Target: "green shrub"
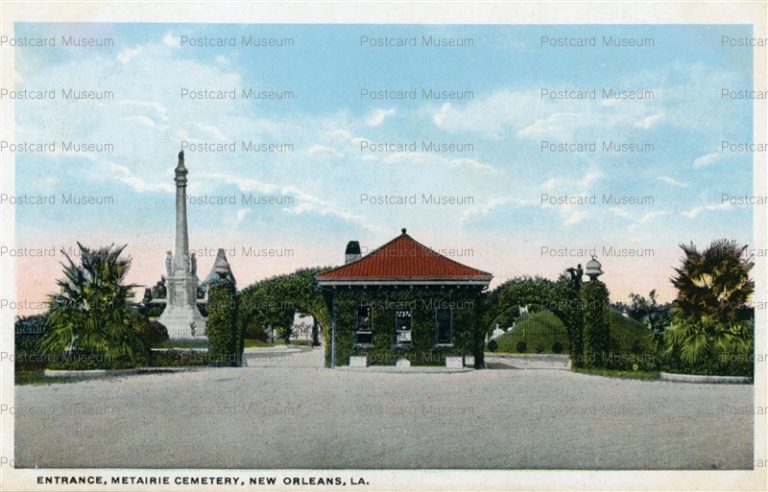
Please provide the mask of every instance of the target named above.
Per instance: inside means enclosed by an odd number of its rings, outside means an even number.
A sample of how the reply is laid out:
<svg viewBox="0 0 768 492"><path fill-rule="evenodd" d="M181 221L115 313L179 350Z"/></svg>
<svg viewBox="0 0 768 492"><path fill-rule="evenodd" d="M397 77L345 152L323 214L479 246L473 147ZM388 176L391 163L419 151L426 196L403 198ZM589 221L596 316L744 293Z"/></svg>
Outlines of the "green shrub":
<svg viewBox="0 0 768 492"><path fill-rule="evenodd" d="M487 344L487 349L492 352L495 352L498 348L498 343L495 341L497 340L490 340Z"/></svg>
<svg viewBox="0 0 768 492"><path fill-rule="evenodd" d="M147 350L169 340L169 337L167 329L163 324L157 321L148 321L148 322L140 324L138 328L139 334L145 347Z"/></svg>
<svg viewBox="0 0 768 492"><path fill-rule="evenodd" d="M149 365L153 367L170 367L193 366L204 366L211 363L211 358L208 352L203 351L181 350L164 350L160 351L156 350L151 352Z"/></svg>
<svg viewBox="0 0 768 492"><path fill-rule="evenodd" d="M149 304L143 306L143 312L147 317L152 318L157 318L161 316L165 308L165 304Z"/></svg>
<svg viewBox="0 0 768 492"><path fill-rule="evenodd" d="M266 331L263 326L257 323L251 322L246 324L244 329L245 333L245 338L255 340L267 341L267 336Z"/></svg>
<svg viewBox="0 0 768 492"><path fill-rule="evenodd" d="M42 353L41 342L45 337L49 329L46 314L42 314L17 318L15 325L15 366L17 371L34 370L44 369L44 362L46 358Z"/></svg>
<svg viewBox="0 0 768 492"><path fill-rule="evenodd" d="M516 346L516 351L519 353L526 353L527 349L527 345L526 342L521 340L521 341L518 342Z"/></svg>
<svg viewBox="0 0 768 492"><path fill-rule="evenodd" d="M554 354L558 354L562 353L563 349L564 348L562 343L558 341L556 341L552 346L552 351Z"/></svg>
<svg viewBox="0 0 768 492"><path fill-rule="evenodd" d="M687 374L732 376L752 377L754 373L754 355L753 328L751 322L742 322L740 328L732 327L727 330L709 330L699 325L689 326L689 322L677 320L666 332L667 348L662 355L662 368L666 371Z"/></svg>

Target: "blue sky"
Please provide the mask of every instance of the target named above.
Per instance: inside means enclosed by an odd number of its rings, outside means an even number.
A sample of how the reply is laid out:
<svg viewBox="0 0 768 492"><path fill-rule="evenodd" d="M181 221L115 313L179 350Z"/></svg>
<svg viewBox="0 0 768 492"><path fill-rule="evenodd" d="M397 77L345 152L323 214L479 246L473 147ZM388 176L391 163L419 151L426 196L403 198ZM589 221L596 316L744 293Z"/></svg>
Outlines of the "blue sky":
<svg viewBox="0 0 768 492"><path fill-rule="evenodd" d="M293 144L292 153L187 152L191 196L251 193L291 199L278 205L190 205L190 240L192 248L258 246L293 250L289 258L230 258L241 284L303 266L339 264L347 240L354 239L371 248L387 242L404 226L418 240L439 249L471 249L471 255L455 259L495 274L497 283L517 274L552 276L587 257L543 257L541 247L604 248L653 249L653 258L602 257L606 282L616 298L654 288L673 296L668 280L679 257L678 243L692 241L703 246L722 236L753 244L751 208L723 203L720 196L752 194L752 155L719 150L721 141L752 141L752 100L723 100L721 88L746 89L752 86L752 50L720 45L721 36L751 35L750 26L538 26L84 24L16 24L16 36L90 36L114 38L114 46L86 48L16 48L16 89L112 90L114 98L101 101L16 101L16 141L43 142L67 140L114 143L114 153L19 153L16 157L16 194L80 193L115 197L113 206L17 206L17 237L24 246L63 247L78 240L95 246L104 242L127 243L134 258L134 282L151 285L159 276L165 250L173 246L173 169L181 141L219 143L250 141ZM295 98L285 101L193 101L180 97L180 89L292 90ZM613 154L602 152L560 153L541 151L541 141L653 143L654 152ZM374 153L361 151L360 142L427 142L472 143L472 151L453 153ZM578 38L608 36L655 39L653 48L541 47L541 36ZM372 100L361 96L361 88L473 91L472 100ZM361 47L360 38L430 36L472 38L474 47ZM233 37L293 38L293 47L191 47L181 45L182 37ZM652 205L542 205L541 195L582 195L653 196ZM361 194L471 196L471 202L457 205L374 205L361 202ZM539 95L542 89L597 90L597 100L550 100ZM654 91L653 100L601 100L601 89ZM206 271L213 259L202 258L200 268ZM27 290L52 290L41 283ZM57 259L49 257L50 269L55 273Z"/></svg>

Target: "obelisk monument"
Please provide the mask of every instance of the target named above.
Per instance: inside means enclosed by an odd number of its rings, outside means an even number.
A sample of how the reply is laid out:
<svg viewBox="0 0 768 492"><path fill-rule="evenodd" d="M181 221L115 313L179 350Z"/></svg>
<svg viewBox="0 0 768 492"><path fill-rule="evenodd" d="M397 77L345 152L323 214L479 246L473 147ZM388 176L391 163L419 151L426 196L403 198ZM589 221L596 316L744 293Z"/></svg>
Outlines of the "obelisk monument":
<svg viewBox="0 0 768 492"><path fill-rule="evenodd" d="M183 339L206 339L205 324L205 319L198 310L196 302L197 290L199 282L196 273L196 260L193 254L190 258L187 222L186 197L187 176L188 171L184 163L184 154L182 150L178 155L178 164L175 169L176 197L176 214L175 247L173 254L168 250L165 261L166 271L167 301L166 306L159 320L167 329L170 339L174 340Z"/></svg>

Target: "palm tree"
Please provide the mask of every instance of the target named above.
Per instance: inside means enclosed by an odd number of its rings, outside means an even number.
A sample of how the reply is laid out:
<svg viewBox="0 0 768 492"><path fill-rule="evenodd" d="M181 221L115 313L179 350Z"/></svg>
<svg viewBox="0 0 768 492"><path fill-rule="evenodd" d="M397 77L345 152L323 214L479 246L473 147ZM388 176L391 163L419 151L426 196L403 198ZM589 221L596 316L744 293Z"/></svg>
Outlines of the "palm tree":
<svg viewBox="0 0 768 492"><path fill-rule="evenodd" d="M754 264L751 258L744 257L747 246L740 246L734 241L722 239L713 242L704 252L699 252L695 245L679 245L684 253L681 267L675 269L677 275L670 280L679 292L673 304L674 313L672 325L667 332L670 352L677 349L683 362L693 363L705 356L716 356L721 353L731 353L746 354L752 348L752 332L751 327L753 311L749 304L754 288L754 281L748 276Z"/></svg>
<svg viewBox="0 0 768 492"><path fill-rule="evenodd" d="M132 291L137 285L123 284L131 262L131 258L120 258L125 246L117 247L113 245L95 250L86 247L77 242L80 253L80 264L76 264L62 249L68 263L62 263L64 278L57 281L59 292L49 296L49 332L42 344L43 351L50 354L60 354L77 350L112 358L127 358L131 362L135 362L137 353L141 350L141 343L136 327L140 320L140 316L131 301Z"/></svg>

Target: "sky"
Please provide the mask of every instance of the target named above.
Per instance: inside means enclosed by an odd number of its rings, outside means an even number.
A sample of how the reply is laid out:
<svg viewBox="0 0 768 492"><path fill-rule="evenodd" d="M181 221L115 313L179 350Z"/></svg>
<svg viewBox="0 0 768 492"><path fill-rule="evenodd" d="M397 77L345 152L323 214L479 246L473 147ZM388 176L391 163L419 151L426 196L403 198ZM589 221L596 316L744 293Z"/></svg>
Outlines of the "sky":
<svg viewBox="0 0 768 492"><path fill-rule="evenodd" d="M165 254L174 244L174 170L177 152L186 146L190 248L197 253L201 277L210 270L218 248L225 248L240 288L258 280L304 267L341 264L347 240L358 240L367 252L394 238L404 226L413 238L463 263L495 274L492 287L517 275L541 275L553 279L566 268L587 261L593 248L605 272L604 279L615 301L627 301L628 293L656 290L668 301L675 295L669 280L681 258L680 243L693 242L701 248L722 237L753 245L752 207L722 199L753 194L751 153L722 148L722 142L743 143L752 141L752 100L722 96L722 91L752 88L752 51L720 42L751 35L750 26L637 26L104 24L17 23L15 37L56 39L56 47L16 47L16 91L55 90L56 100L16 99L15 143L57 142L54 150L16 153L16 196L56 196L54 205L15 205L17 248L71 249L77 240L91 247L122 243L133 260L129 281L148 286L160 279ZM55 290L62 254L18 258L18 299L40 300ZM61 38L112 39L110 46L64 47ZM63 100L62 90L111 92L105 99ZM209 100L188 96L198 90L235 91L237 99ZM66 142L113 145L111 149L76 152L62 148ZM646 99L604 99L602 90L646 93ZM282 99L246 99L240 96L249 89L284 94ZM604 38L646 41L641 47L604 47ZM646 151L608 152L606 143L633 144ZM269 40L282 46L242 46L243 36ZM245 151L243 142L278 146L284 151ZM63 195L88 196L96 204L63 204ZM206 40L233 38L236 46L192 46ZM385 144L414 144L416 151L380 151ZM423 46L425 39L463 42L464 46ZM454 151L429 152L428 142L456 145ZM453 98L424 97L428 91L456 91ZM217 145L235 145L235 152L200 149ZM575 99L577 91L593 91L595 98ZM596 46L567 46L594 37ZM637 203L603 203L608 194L618 199ZM417 46L379 46L400 40ZM266 202L247 204L242 195ZM412 90L414 98L392 99ZM430 196L448 203L427 203ZM211 203L224 197L234 203Z"/></svg>

